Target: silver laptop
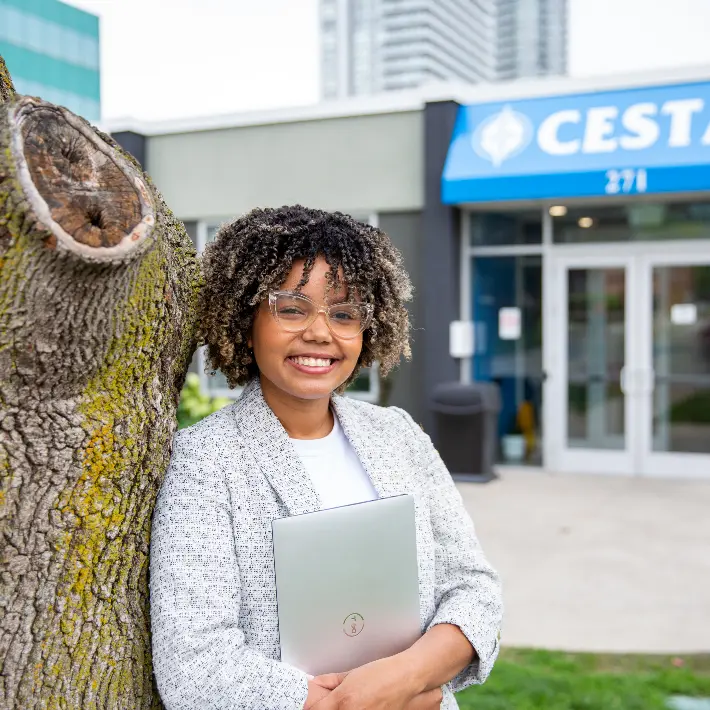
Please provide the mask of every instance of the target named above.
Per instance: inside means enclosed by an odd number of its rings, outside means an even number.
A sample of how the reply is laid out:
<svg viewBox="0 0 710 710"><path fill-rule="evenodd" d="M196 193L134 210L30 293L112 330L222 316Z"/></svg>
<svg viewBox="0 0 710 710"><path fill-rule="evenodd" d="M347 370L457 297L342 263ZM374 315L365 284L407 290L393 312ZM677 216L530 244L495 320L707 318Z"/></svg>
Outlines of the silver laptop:
<svg viewBox="0 0 710 710"><path fill-rule="evenodd" d="M281 660L311 675L351 670L364 664L406 650L420 637L419 592L414 501L411 495L402 495L274 520L272 524L281 653Z"/></svg>

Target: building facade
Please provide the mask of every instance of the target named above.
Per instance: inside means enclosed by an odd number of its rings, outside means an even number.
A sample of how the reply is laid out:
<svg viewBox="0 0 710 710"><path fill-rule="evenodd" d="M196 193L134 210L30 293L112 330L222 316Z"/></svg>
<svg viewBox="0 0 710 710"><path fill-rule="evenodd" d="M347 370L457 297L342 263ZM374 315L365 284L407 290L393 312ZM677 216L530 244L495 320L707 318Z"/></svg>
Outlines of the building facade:
<svg viewBox="0 0 710 710"><path fill-rule="evenodd" d="M377 372L369 372L356 396L406 408L437 440L437 420L431 400L437 385L454 382L495 382L503 404L496 417L499 458L505 462L511 436L523 435L522 462L552 471L674 477L710 477L710 68L591 80L552 79L472 87L465 94L445 95L423 91L387 94L283 112L139 126L115 126L114 136L144 162L175 213L183 219L200 249L222 221L257 206L297 203L346 211L383 227L401 251L415 287L412 315L413 358L380 383ZM470 334L466 348L449 340L453 322ZM223 393L218 380L203 374L205 387Z"/></svg>
<svg viewBox="0 0 710 710"><path fill-rule="evenodd" d="M7 64L18 92L25 95L39 96L48 101L63 106L91 121L100 120L100 84L99 17L55 0L0 0L0 52Z"/></svg>
<svg viewBox="0 0 710 710"><path fill-rule="evenodd" d="M433 82L448 80L475 83L539 76L564 74L566 70L567 40L567 0L320 0L322 96L327 99L412 88Z"/></svg>

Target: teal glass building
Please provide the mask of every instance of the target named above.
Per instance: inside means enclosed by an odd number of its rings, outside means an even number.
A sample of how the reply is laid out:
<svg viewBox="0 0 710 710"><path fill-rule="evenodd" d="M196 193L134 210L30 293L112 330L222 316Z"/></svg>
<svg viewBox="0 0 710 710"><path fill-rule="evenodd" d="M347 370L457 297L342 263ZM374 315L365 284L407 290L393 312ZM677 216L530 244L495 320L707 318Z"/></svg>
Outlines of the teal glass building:
<svg viewBox="0 0 710 710"><path fill-rule="evenodd" d="M48 101L65 107L91 121L100 120L100 100L99 17L55 0L0 0L0 54L4 57L18 93L36 96Z"/></svg>

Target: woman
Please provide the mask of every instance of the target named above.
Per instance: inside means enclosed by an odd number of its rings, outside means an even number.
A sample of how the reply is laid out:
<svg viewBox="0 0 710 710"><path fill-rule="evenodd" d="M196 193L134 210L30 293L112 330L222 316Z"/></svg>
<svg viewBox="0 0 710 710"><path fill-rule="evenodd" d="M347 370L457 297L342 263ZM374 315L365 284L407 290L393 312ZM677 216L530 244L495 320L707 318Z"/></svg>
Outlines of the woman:
<svg viewBox="0 0 710 710"><path fill-rule="evenodd" d="M499 580L483 556L462 500L432 443L406 412L393 407L387 409L340 396L362 367L378 362L384 375L408 352L409 321L404 304L411 296L411 286L399 255L383 232L344 216L296 206L254 211L222 227L206 252L201 327L211 366L222 371L232 387L246 386L240 400L176 435L172 458L155 509L151 548L151 605L154 667L159 690L167 710L223 709L420 710L457 707L452 692L485 680L497 655L501 605ZM415 497L422 637L407 651L342 674L313 678L279 661L278 624L270 525L275 518L402 493Z"/></svg>

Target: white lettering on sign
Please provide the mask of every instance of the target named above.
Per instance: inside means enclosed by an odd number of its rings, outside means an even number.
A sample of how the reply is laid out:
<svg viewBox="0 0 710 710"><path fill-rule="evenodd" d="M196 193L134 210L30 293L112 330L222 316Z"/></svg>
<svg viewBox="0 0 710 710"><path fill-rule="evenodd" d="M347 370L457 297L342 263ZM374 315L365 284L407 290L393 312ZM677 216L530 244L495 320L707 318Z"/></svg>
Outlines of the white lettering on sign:
<svg viewBox="0 0 710 710"><path fill-rule="evenodd" d="M661 109L662 114L671 116L669 143L669 147L686 147L690 145L691 139L691 135L692 115L703 110L704 106L704 101L700 99L688 99L684 100L669 101L665 102Z"/></svg>
<svg viewBox="0 0 710 710"><path fill-rule="evenodd" d="M658 124L652 117L656 115L658 110L656 105L652 103L641 103L629 107L622 116L622 125L630 134L621 136L619 141L622 148L629 150L640 150L650 147L655 144L659 137L660 131Z"/></svg>
<svg viewBox="0 0 710 710"><path fill-rule="evenodd" d="M641 193L646 192L647 186L647 174L645 169L623 169L619 170L613 169L606 172L607 182L605 186L605 192L608 194L615 194L636 192Z"/></svg>
<svg viewBox="0 0 710 710"><path fill-rule="evenodd" d="M618 108L612 106L593 108L588 111L583 143L582 150L583 153L595 153L612 152L616 150L618 144L617 139L613 137L615 128L614 121L618 115Z"/></svg>
<svg viewBox="0 0 710 710"><path fill-rule="evenodd" d="M541 150L549 155L560 156L574 155L579 153L590 154L611 153L621 148L625 150L640 150L650 148L658 142L661 132L658 120L659 115L669 117L668 147L687 147L691 145L694 116L705 109L705 102L699 98L667 101L661 107L651 102L640 103L629 106L620 116L618 107L606 106L589 108L584 117L579 109L567 109L550 114L540 123L537 133L537 143ZM710 124L705 129L701 141L701 145L710 145ZM559 136L566 127L567 138L563 139ZM572 128L583 123L583 130ZM619 126L624 130L619 136Z"/></svg>
<svg viewBox="0 0 710 710"><path fill-rule="evenodd" d="M561 142L558 137L558 133L561 126L566 123L576 124L581 122L581 112L577 110L567 110L550 114L541 124L538 130L538 144L543 151L551 155L571 155L577 153L580 148L581 141L577 139Z"/></svg>

